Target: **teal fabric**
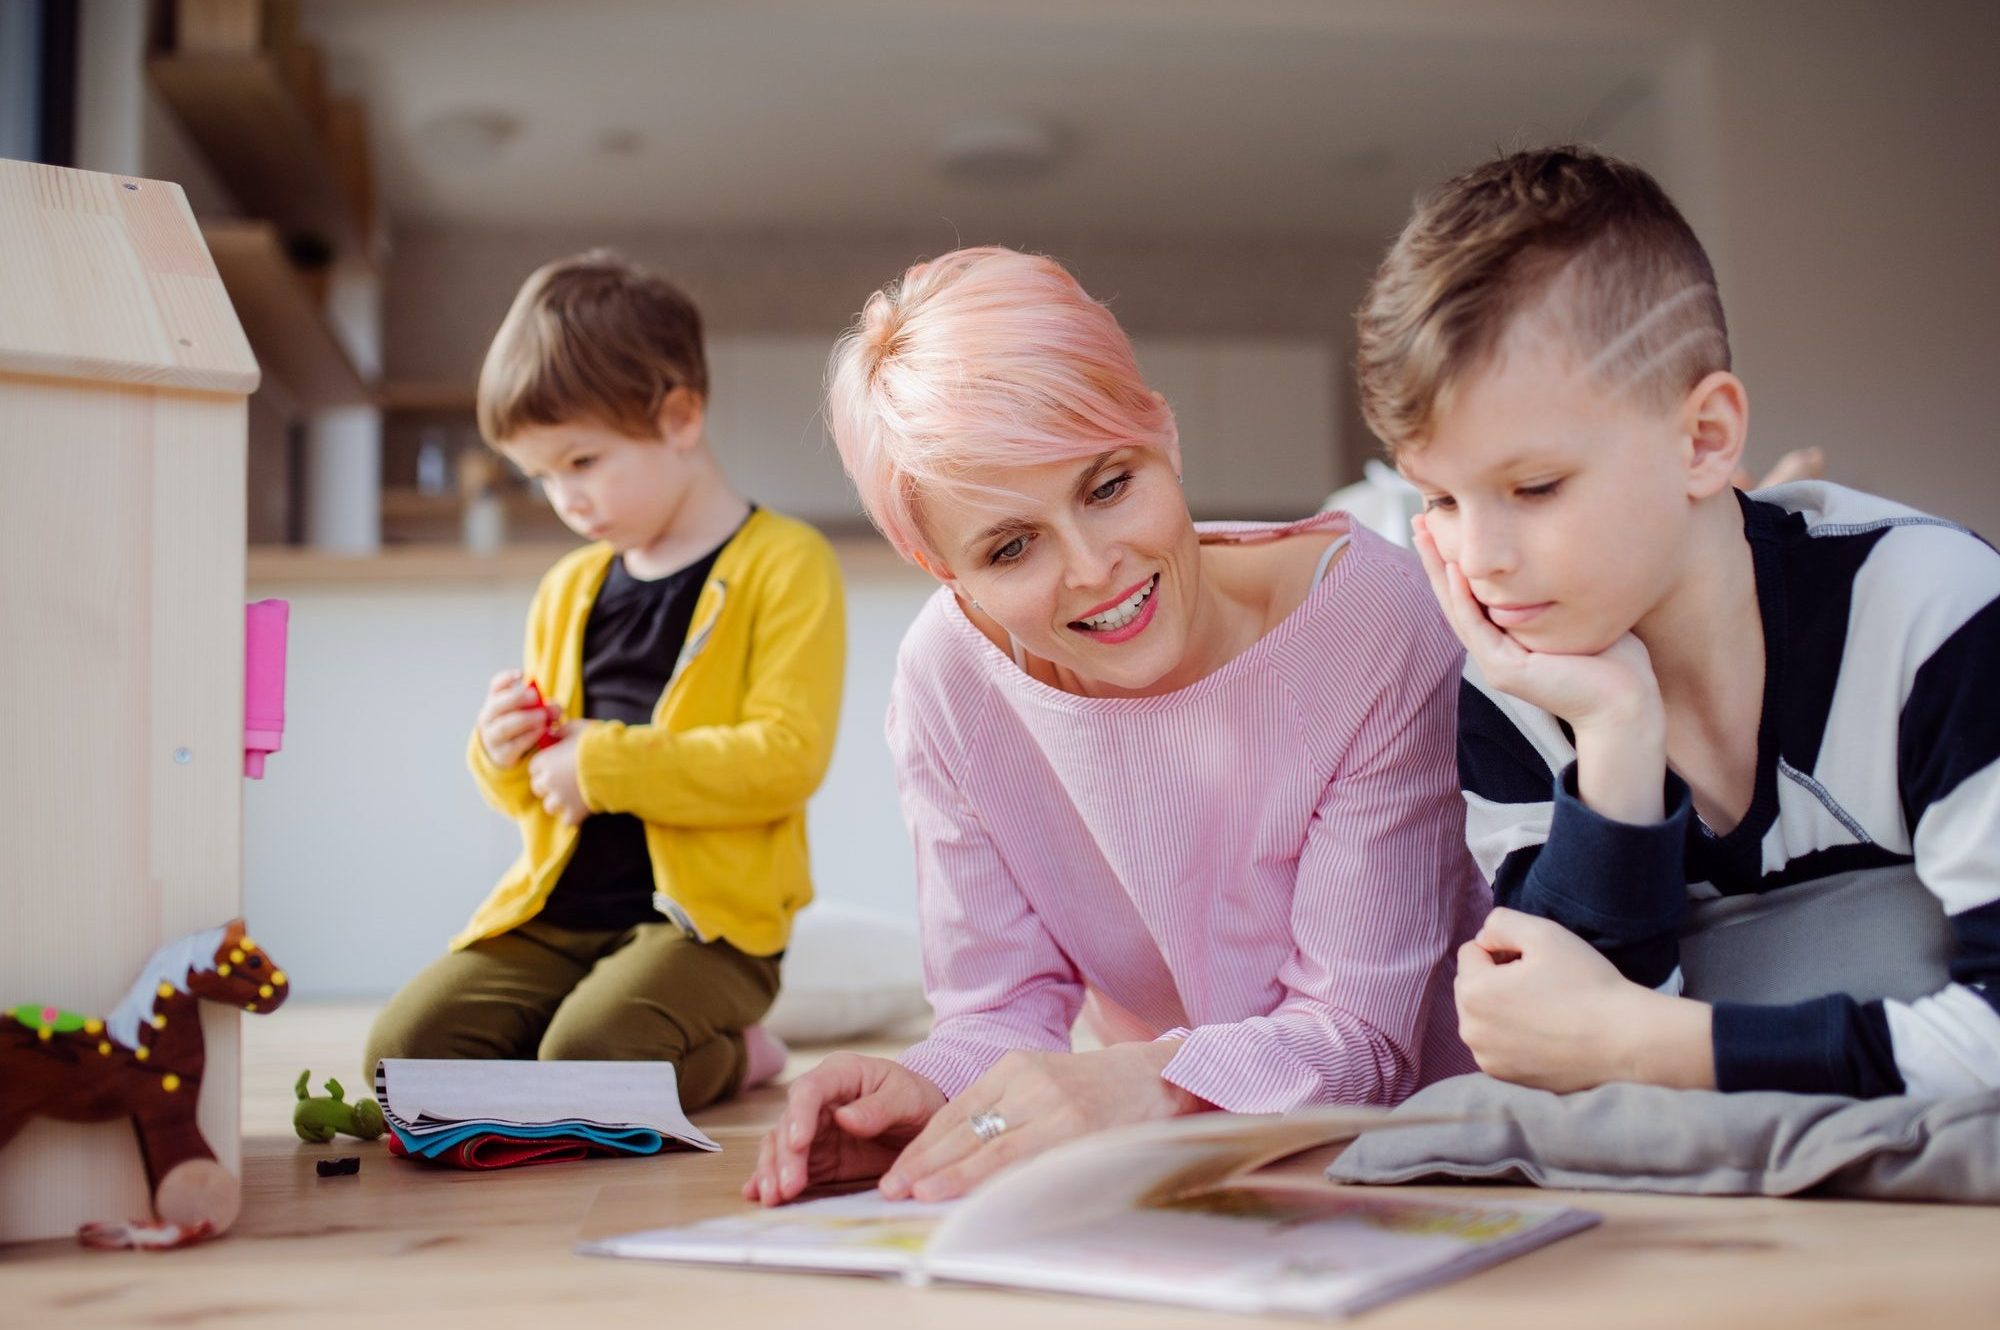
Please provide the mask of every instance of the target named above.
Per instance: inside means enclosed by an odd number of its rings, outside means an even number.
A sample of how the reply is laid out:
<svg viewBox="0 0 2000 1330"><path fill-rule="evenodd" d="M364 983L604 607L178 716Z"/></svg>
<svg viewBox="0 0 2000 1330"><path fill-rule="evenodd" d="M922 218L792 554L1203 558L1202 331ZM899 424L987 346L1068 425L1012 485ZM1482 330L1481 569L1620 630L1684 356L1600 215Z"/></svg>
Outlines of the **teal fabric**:
<svg viewBox="0 0 2000 1330"><path fill-rule="evenodd" d="M668 1142L660 1133L644 1128L612 1130L575 1123L559 1123L544 1125L504 1125L484 1123L460 1125L438 1133L415 1136L391 1125L401 1144L413 1157L436 1158L468 1139L496 1134L519 1139L576 1139L634 1155L651 1155L662 1151Z"/></svg>

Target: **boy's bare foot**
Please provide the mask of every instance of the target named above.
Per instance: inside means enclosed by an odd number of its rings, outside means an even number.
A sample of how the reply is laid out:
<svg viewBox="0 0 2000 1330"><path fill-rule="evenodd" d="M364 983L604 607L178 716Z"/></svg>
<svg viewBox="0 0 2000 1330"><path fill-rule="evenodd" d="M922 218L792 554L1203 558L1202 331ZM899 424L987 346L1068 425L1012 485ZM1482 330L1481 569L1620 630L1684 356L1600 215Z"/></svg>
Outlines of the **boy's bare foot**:
<svg viewBox="0 0 2000 1330"><path fill-rule="evenodd" d="M1732 478L1732 485L1744 490L1761 489L1796 480L1823 478L1826 468L1824 451L1817 446L1786 452L1761 480L1754 479L1747 468L1739 469Z"/></svg>
<svg viewBox="0 0 2000 1330"><path fill-rule="evenodd" d="M783 1070L789 1057L789 1048L760 1024L744 1030L747 1059L747 1066L740 1090L746 1090L770 1081Z"/></svg>

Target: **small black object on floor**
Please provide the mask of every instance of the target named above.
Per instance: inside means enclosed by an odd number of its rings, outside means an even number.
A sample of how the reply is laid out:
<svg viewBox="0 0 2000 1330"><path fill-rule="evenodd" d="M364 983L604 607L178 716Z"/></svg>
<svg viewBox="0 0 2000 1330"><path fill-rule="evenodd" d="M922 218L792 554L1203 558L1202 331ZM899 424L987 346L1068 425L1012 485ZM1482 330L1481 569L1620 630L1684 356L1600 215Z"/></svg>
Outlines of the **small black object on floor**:
<svg viewBox="0 0 2000 1330"><path fill-rule="evenodd" d="M316 1170L320 1177L355 1175L360 1171L361 1159L357 1156L346 1156L316 1161Z"/></svg>

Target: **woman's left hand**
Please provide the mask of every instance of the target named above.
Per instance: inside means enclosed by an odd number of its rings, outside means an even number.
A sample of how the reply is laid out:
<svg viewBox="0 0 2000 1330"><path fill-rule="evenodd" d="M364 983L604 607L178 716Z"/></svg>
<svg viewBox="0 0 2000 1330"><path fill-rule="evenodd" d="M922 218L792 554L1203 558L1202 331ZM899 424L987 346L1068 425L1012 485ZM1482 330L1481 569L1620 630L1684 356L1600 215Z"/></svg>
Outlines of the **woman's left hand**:
<svg viewBox="0 0 2000 1330"><path fill-rule="evenodd" d="M986 1074L937 1113L919 1136L908 1145L879 1182L884 1197L939 1201L960 1196L1004 1166L1081 1136L1115 1126L1202 1111L1212 1106L1160 1077L1178 1047L1175 1041L1124 1044L1082 1053L1014 1051L1003 1056ZM997 1114L1005 1129L983 1141L971 1123L982 1114Z"/></svg>

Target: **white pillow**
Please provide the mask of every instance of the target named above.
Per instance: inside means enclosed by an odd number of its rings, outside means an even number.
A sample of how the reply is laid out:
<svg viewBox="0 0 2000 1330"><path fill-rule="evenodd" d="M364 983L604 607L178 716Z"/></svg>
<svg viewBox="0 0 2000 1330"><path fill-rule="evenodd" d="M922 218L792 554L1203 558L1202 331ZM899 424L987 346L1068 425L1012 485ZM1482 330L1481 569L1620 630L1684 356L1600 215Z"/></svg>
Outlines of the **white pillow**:
<svg viewBox="0 0 2000 1330"><path fill-rule="evenodd" d="M915 924L880 912L834 903L817 903L798 915L783 961L780 993L762 1025L787 1043L811 1045L841 1042L892 1029L929 1012L922 985L920 944Z"/></svg>
<svg viewBox="0 0 2000 1330"><path fill-rule="evenodd" d="M1417 490L1392 469L1379 461L1371 459L1364 464L1364 479L1335 492L1322 506L1322 511L1337 509L1342 510L1389 541L1404 548L1412 548L1411 518L1423 509L1423 502Z"/></svg>

